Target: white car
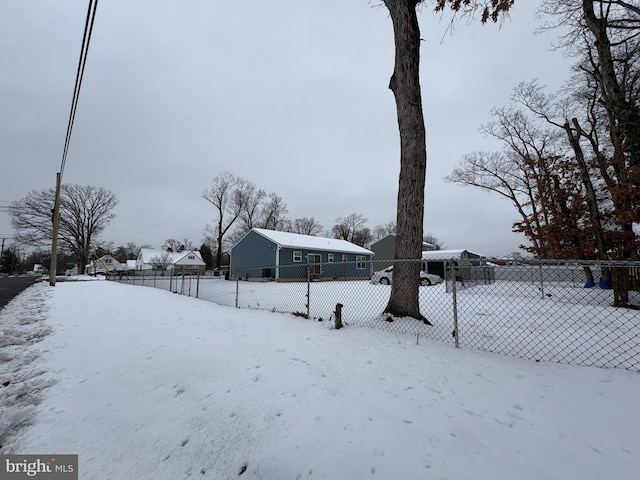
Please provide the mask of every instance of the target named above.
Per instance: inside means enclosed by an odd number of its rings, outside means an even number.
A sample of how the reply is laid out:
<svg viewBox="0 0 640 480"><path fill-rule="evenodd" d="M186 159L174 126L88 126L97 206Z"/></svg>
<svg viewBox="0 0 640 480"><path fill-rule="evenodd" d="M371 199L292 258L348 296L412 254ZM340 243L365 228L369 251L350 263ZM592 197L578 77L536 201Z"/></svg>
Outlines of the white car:
<svg viewBox="0 0 640 480"><path fill-rule="evenodd" d="M371 281L372 283L388 285L392 283L393 266L389 266L383 270L372 273ZM420 273L420 286L429 286L441 283L444 281L440 276L434 274L430 274L421 270Z"/></svg>

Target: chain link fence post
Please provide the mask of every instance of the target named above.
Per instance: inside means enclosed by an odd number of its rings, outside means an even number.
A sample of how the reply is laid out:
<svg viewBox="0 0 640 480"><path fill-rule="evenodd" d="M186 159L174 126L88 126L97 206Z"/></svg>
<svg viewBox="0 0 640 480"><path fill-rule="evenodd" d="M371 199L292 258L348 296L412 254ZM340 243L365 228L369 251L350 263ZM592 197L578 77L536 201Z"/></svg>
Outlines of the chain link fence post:
<svg viewBox="0 0 640 480"><path fill-rule="evenodd" d="M235 300L235 307L238 308L239 292L239 284L240 276L239 272L236 272L236 281Z"/></svg>
<svg viewBox="0 0 640 480"><path fill-rule="evenodd" d="M454 330L453 332L455 347L459 349L459 339L458 320L457 297L457 281L455 267L455 262L450 262L451 268L452 291L453 313Z"/></svg>
<svg viewBox="0 0 640 480"><path fill-rule="evenodd" d="M307 264L307 291L306 295L307 299L306 305L306 309L307 319L310 315L310 279L311 275L310 272L311 266Z"/></svg>

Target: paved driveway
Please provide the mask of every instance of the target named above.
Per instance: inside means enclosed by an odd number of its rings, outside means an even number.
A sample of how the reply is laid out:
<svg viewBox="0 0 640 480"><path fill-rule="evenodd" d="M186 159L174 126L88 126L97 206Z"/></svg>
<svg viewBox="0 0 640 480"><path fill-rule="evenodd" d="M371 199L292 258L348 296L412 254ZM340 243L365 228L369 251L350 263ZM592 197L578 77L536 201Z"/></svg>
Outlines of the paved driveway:
<svg viewBox="0 0 640 480"><path fill-rule="evenodd" d="M23 276L19 277L14 277L0 278L0 310L13 298L25 289L35 283L41 277L31 276Z"/></svg>

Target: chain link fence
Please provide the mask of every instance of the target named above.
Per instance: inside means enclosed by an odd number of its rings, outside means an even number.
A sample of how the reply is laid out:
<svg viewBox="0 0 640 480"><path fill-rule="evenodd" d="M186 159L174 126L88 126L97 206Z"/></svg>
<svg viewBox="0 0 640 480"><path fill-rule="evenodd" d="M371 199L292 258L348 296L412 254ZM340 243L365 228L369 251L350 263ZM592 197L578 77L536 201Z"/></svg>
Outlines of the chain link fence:
<svg viewBox="0 0 640 480"><path fill-rule="evenodd" d="M314 264L307 266L307 280L291 282L273 281L269 278L252 277L239 270L230 272L229 278L180 275L159 276L152 272L115 279L125 283L155 287L233 307L261 309L295 315L317 321L334 321L337 303L342 305L341 314L343 324L376 328L398 333L449 343L455 346L475 349L538 361L545 361L640 371L640 262L536 262L514 265L462 262L458 259L443 259L437 263L418 261L422 272L416 281L420 311L431 325L413 318L397 318L384 313L390 296L393 281L391 263L397 269L400 262L368 262L366 279L352 280L322 276L327 271L336 271L336 265ZM263 270L274 271L289 268L285 266L273 266Z"/></svg>

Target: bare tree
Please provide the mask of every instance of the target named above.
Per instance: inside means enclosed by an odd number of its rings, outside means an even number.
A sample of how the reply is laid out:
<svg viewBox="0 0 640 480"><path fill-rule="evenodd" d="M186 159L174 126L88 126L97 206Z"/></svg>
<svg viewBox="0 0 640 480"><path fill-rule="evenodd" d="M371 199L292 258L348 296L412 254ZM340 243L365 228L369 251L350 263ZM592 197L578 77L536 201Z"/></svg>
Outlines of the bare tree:
<svg viewBox="0 0 640 480"><path fill-rule="evenodd" d="M313 236L318 236L322 233L323 229L322 225L313 217L305 217L296 219L292 223L291 233L303 234Z"/></svg>
<svg viewBox="0 0 640 480"><path fill-rule="evenodd" d="M389 86L395 97L400 138L400 169L397 208L397 235L395 245L395 259L417 259L421 257L424 209L424 195L426 164L426 149L425 130L419 78L420 50L421 37L416 9L422 0L383 0L389 12L393 25L395 49L395 65ZM408 316L427 321L420 313L418 298L418 284L420 265L416 262L401 262L395 270L391 294L385 312L398 316ZM436 0L436 11L440 11L448 6L454 11L481 12L481 19L483 23L490 19L495 21L513 5L514 0Z"/></svg>
<svg viewBox="0 0 640 480"><path fill-rule="evenodd" d="M248 181L244 181L240 186L239 191L242 198L242 211L240 219L242 223L242 230L246 233L254 227L259 220L259 216L261 213L261 207L266 196L266 192L262 189L258 189L254 184Z"/></svg>
<svg viewBox="0 0 640 480"><path fill-rule="evenodd" d="M215 207L215 211L217 218L214 226L207 225L206 230L212 234L216 241L216 268L222 264L223 242L225 236L241 215L244 209L244 199L241 193L241 189L245 182L244 180L237 177L228 172L224 172L213 179L210 188L203 193L203 198L209 202Z"/></svg>
<svg viewBox="0 0 640 480"><path fill-rule="evenodd" d="M561 44L569 53L579 55L581 60L576 66L576 72L592 87L597 101L590 106L595 112L599 111L606 121L605 128L612 154L596 156L603 178L612 197L620 230L617 236L617 247L611 251L617 259L638 259L638 242L632 226L640 220L640 126L640 22L640 8L637 1L607 0L583 0L579 1L559 0L544 0L540 10L552 21L546 28L562 25L567 32L561 38ZM576 135L589 140L589 120L566 118Z"/></svg>
<svg viewBox="0 0 640 480"><path fill-rule="evenodd" d="M283 231L289 229L289 222L286 217L288 210L286 205L281 197L274 193L271 193L262 205L260 211L258 224L254 226L271 230L279 230Z"/></svg>
<svg viewBox="0 0 640 480"><path fill-rule="evenodd" d="M395 234L396 230L396 226L395 222L391 221L386 224L382 225L378 225L374 228L373 233L373 240L379 240L388 236L389 235Z"/></svg>
<svg viewBox="0 0 640 480"><path fill-rule="evenodd" d="M125 252L126 259L137 259L138 256L141 248L147 248L147 246L139 246L137 245L133 242L128 242L124 247L124 254Z"/></svg>
<svg viewBox="0 0 640 480"><path fill-rule="evenodd" d="M112 211L119 202L112 192L99 187L65 184L61 186L59 243L70 250L79 266L79 273L83 273L93 246L105 228L115 216ZM10 211L12 226L17 231L16 240L21 243L26 243L36 247L50 244L52 236L52 213L55 196L54 189L29 192L25 198L11 203Z"/></svg>
<svg viewBox="0 0 640 480"><path fill-rule="evenodd" d="M189 251L197 249L197 246L189 239L185 237L184 239L183 237L182 244L183 250Z"/></svg>
<svg viewBox="0 0 640 480"><path fill-rule="evenodd" d="M192 241L185 237L182 241L175 239L171 238L166 240L162 246L162 250L163 249L169 252L173 252L188 251L193 250L196 248Z"/></svg>
<svg viewBox="0 0 640 480"><path fill-rule="evenodd" d="M423 237L423 241L428 244L433 245L435 251L436 250L442 250L446 248L442 241L441 241L436 237L432 234L425 234Z"/></svg>
<svg viewBox="0 0 640 480"><path fill-rule="evenodd" d="M352 237L351 242L355 244L366 248L372 243L373 237L371 231L368 227L362 227L354 232Z"/></svg>
<svg viewBox="0 0 640 480"><path fill-rule="evenodd" d="M171 265L172 261L172 257L170 252L166 252L161 255L155 256L149 259L151 264L155 270L163 271L162 272L163 277L167 268Z"/></svg>
<svg viewBox="0 0 640 480"><path fill-rule="evenodd" d="M334 226L332 227L332 231L334 238L346 240L352 242L357 231L365 227L367 220L362 214L354 212L346 217L340 217L336 218Z"/></svg>
<svg viewBox="0 0 640 480"><path fill-rule="evenodd" d="M562 140L562 132L540 128L534 121L515 107L503 108L494 108L491 113L493 120L483 126L482 130L497 139L503 146L503 152L478 152L465 155L460 163L445 180L457 184L474 186L500 194L511 201L522 219L514 224L514 230L523 232L532 243L527 249L544 258L565 258L575 255L584 243L585 251L589 248L579 234L584 214L583 194L576 177L576 171L570 159L566 157L567 146Z"/></svg>
<svg viewBox="0 0 640 480"><path fill-rule="evenodd" d="M184 250L182 242L178 240L173 238L170 238L166 240L165 241L161 248L166 251L169 252L177 252L181 250Z"/></svg>

